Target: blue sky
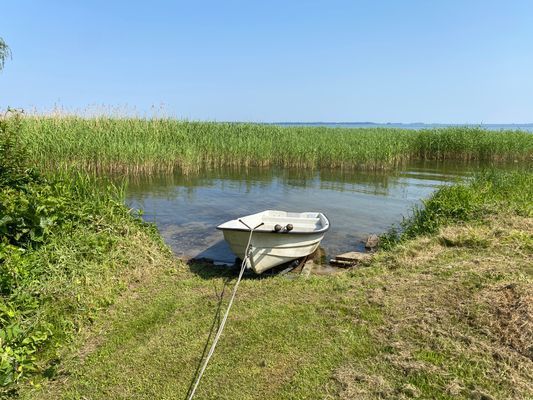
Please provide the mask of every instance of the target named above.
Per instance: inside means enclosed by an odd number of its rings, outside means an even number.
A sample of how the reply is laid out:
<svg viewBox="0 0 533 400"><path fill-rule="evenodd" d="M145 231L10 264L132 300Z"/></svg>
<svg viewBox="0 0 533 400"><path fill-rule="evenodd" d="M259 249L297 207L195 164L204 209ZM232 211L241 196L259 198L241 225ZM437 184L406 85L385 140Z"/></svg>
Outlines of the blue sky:
<svg viewBox="0 0 533 400"><path fill-rule="evenodd" d="M272 121L346 121L460 123L516 123L533 122L533 3L529 1L232 1L95 1L49 1L4 1L0 16L0 35L12 48L13 57L0 75L0 109L8 106L45 111L58 106L71 111L104 110L150 115L155 107L159 113L182 118L207 120Z"/></svg>

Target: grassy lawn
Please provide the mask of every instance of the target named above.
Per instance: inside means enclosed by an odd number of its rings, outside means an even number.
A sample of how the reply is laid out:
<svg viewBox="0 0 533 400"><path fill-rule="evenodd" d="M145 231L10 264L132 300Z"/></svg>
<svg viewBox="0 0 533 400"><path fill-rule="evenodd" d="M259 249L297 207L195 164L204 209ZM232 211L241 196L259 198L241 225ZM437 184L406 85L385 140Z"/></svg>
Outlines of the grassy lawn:
<svg viewBox="0 0 533 400"><path fill-rule="evenodd" d="M333 277L290 278L279 276L243 280L224 334L197 392L197 399L276 399L427 398L444 399L467 398L527 398L533 395L533 378L531 314L532 310L533 220L528 217L492 217L482 223L449 226L432 235L411 240L377 256L371 265ZM43 382L42 386L26 386L22 393L24 398L126 399L166 399L185 398L213 324L221 313L220 300L228 298L236 274L225 274L210 267L179 265L172 273L162 272L146 275L91 327L80 336L77 350L71 353L51 381Z"/></svg>
<svg viewBox="0 0 533 400"><path fill-rule="evenodd" d="M370 265L334 276L275 276L249 277L242 282L225 331L198 390L197 399L362 399L387 398L468 399L533 398L533 175L526 165L523 172L488 171L467 182L441 188L396 229L382 236L382 248ZM205 265L188 266L174 258L156 231L124 206L124 189L83 173L43 175L26 166L27 154L22 151L19 133L24 119L0 120L0 358L0 396L33 399L184 399L235 283L236 272Z"/></svg>

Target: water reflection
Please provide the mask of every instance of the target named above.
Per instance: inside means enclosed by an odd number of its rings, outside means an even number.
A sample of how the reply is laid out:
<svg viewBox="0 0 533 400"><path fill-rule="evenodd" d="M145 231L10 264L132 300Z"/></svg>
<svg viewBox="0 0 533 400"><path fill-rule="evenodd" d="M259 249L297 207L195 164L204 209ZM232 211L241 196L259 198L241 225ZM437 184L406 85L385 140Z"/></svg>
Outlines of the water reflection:
<svg viewBox="0 0 533 400"><path fill-rule="evenodd" d="M144 209L144 219L156 223L165 240L178 256L187 258L201 256L224 262L233 262L234 256L215 227L224 221L268 209L278 209L292 211L320 211L328 215L332 225L322 244L329 255L362 248L362 241L371 233L385 232L393 223L398 223L414 204L427 197L440 185L456 180L479 168L479 165L463 165L428 162L410 164L400 171L389 172L377 171L366 171L275 169L253 168L238 170L233 169L212 171L186 176L181 174L133 178L128 182L127 201L131 207Z"/></svg>

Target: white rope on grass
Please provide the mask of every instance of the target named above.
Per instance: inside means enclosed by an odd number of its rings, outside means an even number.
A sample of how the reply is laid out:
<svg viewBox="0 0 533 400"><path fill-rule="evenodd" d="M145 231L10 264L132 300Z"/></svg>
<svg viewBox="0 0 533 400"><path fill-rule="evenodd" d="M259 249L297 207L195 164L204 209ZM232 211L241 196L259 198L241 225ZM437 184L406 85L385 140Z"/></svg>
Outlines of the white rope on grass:
<svg viewBox="0 0 533 400"><path fill-rule="evenodd" d="M246 263L249 259L249 255L248 253L250 246L252 237L254 230L264 224L262 223L253 228L248 227L243 221L238 220L245 225L250 229L250 233L247 245L245 249L245 255L243 260L241 266L240 272L225 313L222 319L210 349L206 357L203 365L200 371L193 388L188 398L188 400L192 399L198 386L204 372L210 359L214 352L216 346L224 328L226 322L236 294L238 287L243 275L244 271L246 268Z"/></svg>

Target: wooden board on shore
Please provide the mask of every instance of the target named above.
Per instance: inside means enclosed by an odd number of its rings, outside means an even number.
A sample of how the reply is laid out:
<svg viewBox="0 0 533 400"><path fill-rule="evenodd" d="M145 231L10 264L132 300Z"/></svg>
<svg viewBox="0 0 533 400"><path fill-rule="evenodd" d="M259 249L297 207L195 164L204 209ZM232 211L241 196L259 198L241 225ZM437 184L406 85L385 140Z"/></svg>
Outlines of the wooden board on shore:
<svg viewBox="0 0 533 400"><path fill-rule="evenodd" d="M370 260L372 257L372 255L368 253L365 253L353 251L354 252L349 252L338 255L334 258L340 261L357 262Z"/></svg>
<svg viewBox="0 0 533 400"><path fill-rule="evenodd" d="M353 251L355 252L350 252L341 254L330 260L330 264L341 267L347 267L345 268L351 267L360 263L369 261L372 257L372 255L368 253L357 252Z"/></svg>

